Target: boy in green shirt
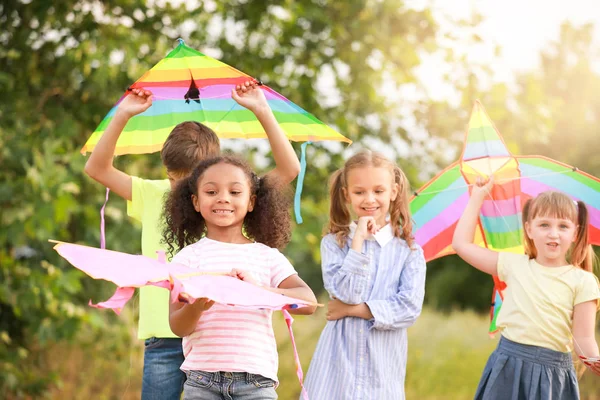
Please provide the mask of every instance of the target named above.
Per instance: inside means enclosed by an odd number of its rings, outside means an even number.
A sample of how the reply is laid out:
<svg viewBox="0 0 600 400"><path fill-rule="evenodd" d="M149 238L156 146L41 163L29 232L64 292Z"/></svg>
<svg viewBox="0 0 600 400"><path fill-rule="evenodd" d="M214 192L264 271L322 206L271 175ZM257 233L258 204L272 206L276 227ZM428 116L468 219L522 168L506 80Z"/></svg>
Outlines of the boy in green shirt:
<svg viewBox="0 0 600 400"><path fill-rule="evenodd" d="M181 123L175 127L166 140L161 151L161 158L169 179L159 180L148 180L130 175L113 167L113 157L117 141L123 129L130 118L147 110L152 104L152 92L134 89L119 105L112 119L85 166L85 172L92 178L127 200L127 214L142 223L142 254L156 259L158 250L165 250L161 242L163 201L166 193L173 188L177 181L188 176L200 160L218 155L220 151L219 139L211 129L197 122L191 121ZM170 331L168 313L169 293L166 289L154 287L142 287L140 291L140 304L138 337L145 340L144 366L142 388L142 400L179 400L186 375L179 369L184 359L181 340ZM275 118L262 91L255 82L249 81L232 89L232 96L237 103L253 112L263 127L269 140L276 166L269 174L277 179L282 185L288 184L299 174L300 164L292 147Z"/></svg>

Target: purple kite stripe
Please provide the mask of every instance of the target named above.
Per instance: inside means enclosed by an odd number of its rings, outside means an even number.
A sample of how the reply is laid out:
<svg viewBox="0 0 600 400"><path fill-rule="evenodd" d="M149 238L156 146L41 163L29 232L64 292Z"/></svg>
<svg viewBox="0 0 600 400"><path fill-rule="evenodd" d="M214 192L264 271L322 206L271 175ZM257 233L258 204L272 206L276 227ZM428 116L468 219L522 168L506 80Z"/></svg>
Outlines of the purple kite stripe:
<svg viewBox="0 0 600 400"><path fill-rule="evenodd" d="M546 191L553 191L560 190L553 187L548 186L541 182L532 180L528 178L523 177L521 180L521 192L526 194L532 197L536 197L539 194Z"/></svg>
<svg viewBox="0 0 600 400"><path fill-rule="evenodd" d="M235 85L213 85L200 89L200 97L210 99L226 99L231 98L231 92ZM181 87L150 87L149 89L156 96L158 100L163 99L183 99L185 94L188 92L189 88ZM290 101L280 95L268 89L263 91L267 100L277 99L286 101Z"/></svg>
<svg viewBox="0 0 600 400"><path fill-rule="evenodd" d="M598 210L590 206L587 206L588 210L590 219L590 224L595 227L599 229L600 229L600 210Z"/></svg>
<svg viewBox="0 0 600 400"><path fill-rule="evenodd" d="M521 191L529 196L534 197L543 192L548 191L559 191L561 190L547 185L543 183L526 178L521 178ZM597 209L588 204L586 204L589 213L590 221L591 225L600 229L600 210ZM579 198L569 195L569 196L575 200L580 200Z"/></svg>
<svg viewBox="0 0 600 400"><path fill-rule="evenodd" d="M467 191L439 214L433 217L423 226L418 229L415 235L415 241L422 246L430 240L445 230L456 222L464 211L469 199L469 194Z"/></svg>
<svg viewBox="0 0 600 400"><path fill-rule="evenodd" d="M481 214L487 217L500 217L504 216L513 215L519 213L521 208L521 197L517 195L514 199L500 200L484 200L481 210Z"/></svg>

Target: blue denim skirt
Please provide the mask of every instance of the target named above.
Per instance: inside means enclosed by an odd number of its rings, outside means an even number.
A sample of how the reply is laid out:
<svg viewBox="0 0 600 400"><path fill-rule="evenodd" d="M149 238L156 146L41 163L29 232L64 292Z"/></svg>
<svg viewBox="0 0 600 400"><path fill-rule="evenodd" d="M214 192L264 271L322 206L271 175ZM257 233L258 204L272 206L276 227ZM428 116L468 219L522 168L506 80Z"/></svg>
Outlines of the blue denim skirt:
<svg viewBox="0 0 600 400"><path fill-rule="evenodd" d="M563 400L580 399L577 379L573 364L571 353L564 353L536 346L520 344L501 337L498 346L489 358L485 368L475 395L476 400Z"/></svg>

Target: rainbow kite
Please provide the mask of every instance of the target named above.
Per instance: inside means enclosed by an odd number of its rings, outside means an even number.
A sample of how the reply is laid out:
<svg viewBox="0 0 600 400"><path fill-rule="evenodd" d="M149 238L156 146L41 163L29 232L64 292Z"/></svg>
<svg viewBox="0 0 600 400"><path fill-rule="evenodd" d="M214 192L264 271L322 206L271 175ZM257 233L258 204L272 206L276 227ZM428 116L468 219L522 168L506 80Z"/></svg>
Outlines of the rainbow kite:
<svg viewBox="0 0 600 400"><path fill-rule="evenodd" d="M508 150L502 138L480 103L476 102L471 115L460 160L456 161L418 190L411 199L411 210L415 225L415 239L422 247L427 261L454 253L451 244L455 227L467 204L471 187L478 176L494 176L495 183L491 192L491 200L484 200L475 236L475 243L494 250L519 253L523 254L521 212L526 200L544 191L553 190L564 192L576 200L584 200L590 211L590 243L600 246L600 180L573 167L541 156L513 156ZM490 314L490 334L497 332L496 319L502 303L504 283L494 276L495 283Z"/></svg>
<svg viewBox="0 0 600 400"><path fill-rule="evenodd" d="M130 87L148 90L153 93L153 105L143 113L132 117L125 127L116 145L115 155L150 153L159 151L170 132L178 124L185 121L197 121L211 128L222 138L267 138L264 130L252 112L236 103L231 96L231 91L235 86L253 78L224 63L203 54L189 47L180 39L179 45ZM289 139L295 141L319 141L330 140L351 143L351 141L269 87L262 85L268 102L277 120ZM82 154L92 151L115 113L119 100L96 129L81 150Z"/></svg>

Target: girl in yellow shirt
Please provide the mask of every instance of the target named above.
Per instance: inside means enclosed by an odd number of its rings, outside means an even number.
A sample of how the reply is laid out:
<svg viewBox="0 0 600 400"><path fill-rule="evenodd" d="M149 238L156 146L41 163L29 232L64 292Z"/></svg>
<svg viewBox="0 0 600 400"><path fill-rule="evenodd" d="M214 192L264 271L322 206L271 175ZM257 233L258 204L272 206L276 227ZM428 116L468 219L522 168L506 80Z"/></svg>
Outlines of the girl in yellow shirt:
<svg viewBox="0 0 600 400"><path fill-rule="evenodd" d="M473 243L478 216L484 200L494 181L480 179L473 188L469 202L457 225L453 239L453 248L460 257L479 270L498 277L507 284L503 304L497 319L497 325L502 335L497 348L489 358L476 392L475 399L487 400L500 399L579 399L579 390L571 355L572 345L579 356L598 358L600 352L594 336L595 318L600 291L598 280L592 272L593 251L588 241L589 212L583 201L575 202L566 195L558 192L544 192L526 202L522 213L525 255L500 252L481 247Z"/></svg>

